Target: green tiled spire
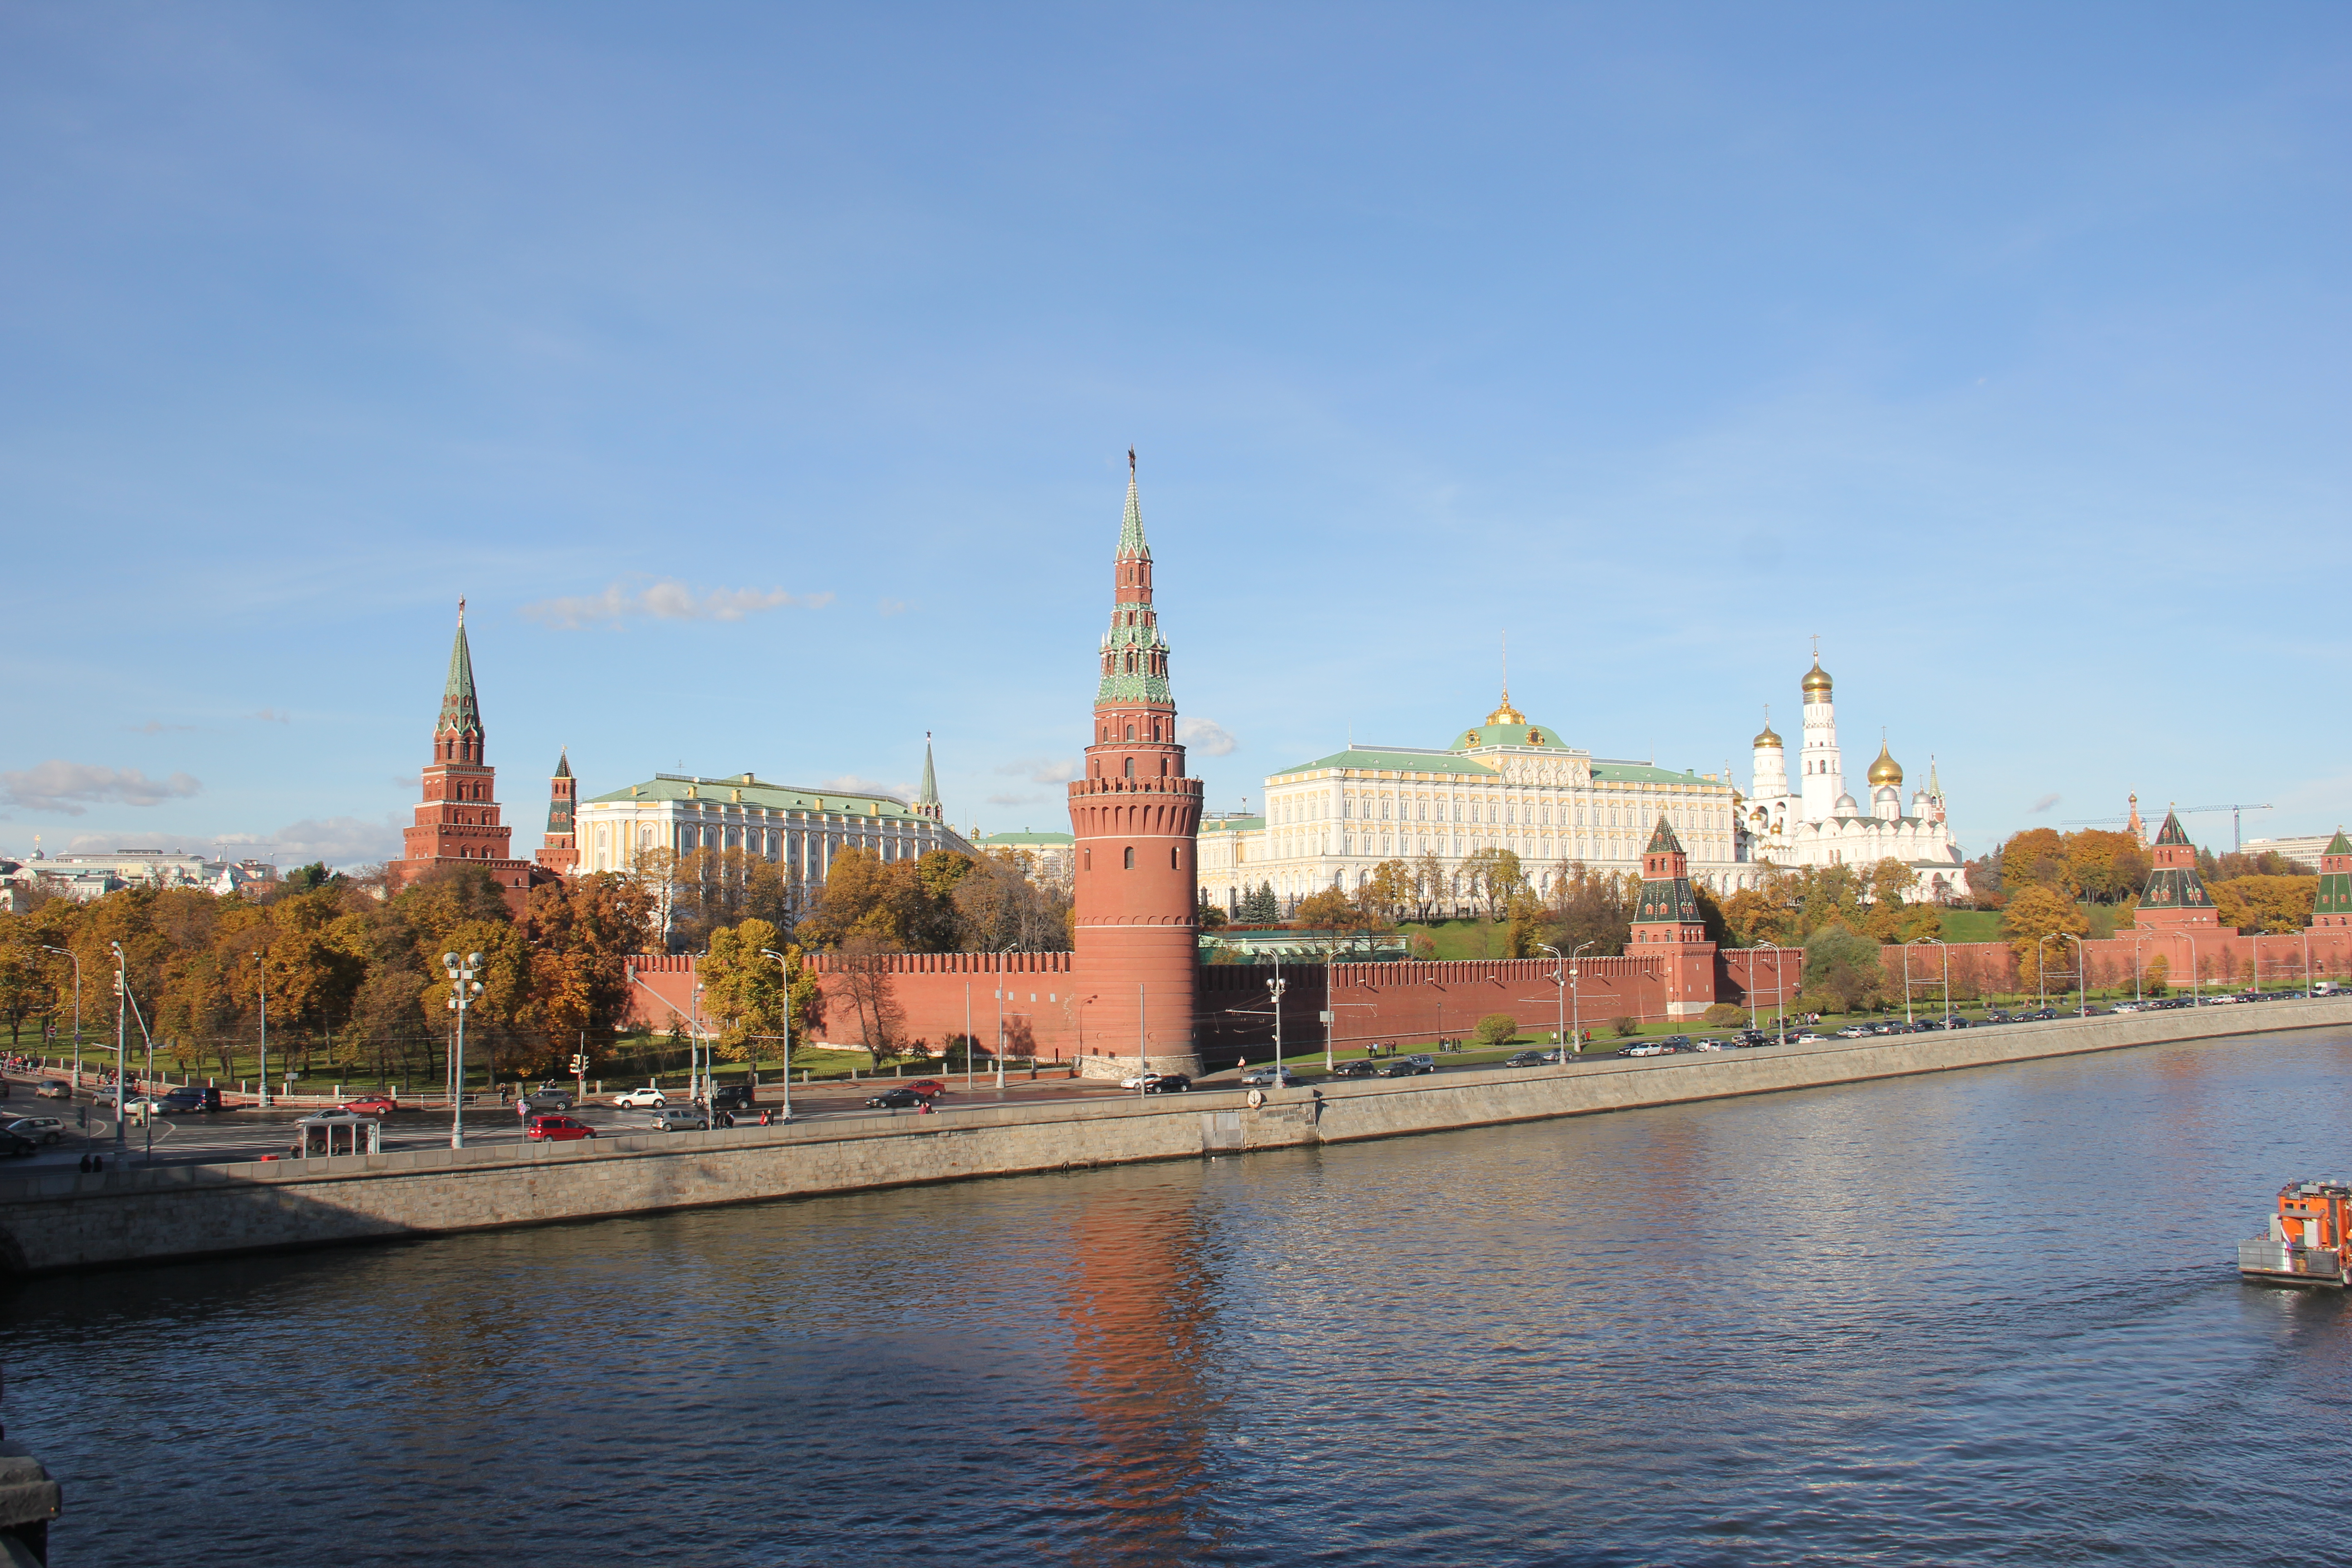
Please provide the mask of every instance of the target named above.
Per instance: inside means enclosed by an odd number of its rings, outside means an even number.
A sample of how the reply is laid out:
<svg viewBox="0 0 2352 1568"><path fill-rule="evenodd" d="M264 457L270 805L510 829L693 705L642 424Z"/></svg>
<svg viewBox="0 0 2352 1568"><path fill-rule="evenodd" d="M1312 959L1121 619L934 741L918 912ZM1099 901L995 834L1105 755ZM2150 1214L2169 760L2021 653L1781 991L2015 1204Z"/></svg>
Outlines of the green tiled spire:
<svg viewBox="0 0 2352 1568"><path fill-rule="evenodd" d="M915 805L918 810L937 817L940 804L936 784L930 732L926 733L926 751L920 786Z"/></svg>
<svg viewBox="0 0 2352 1568"><path fill-rule="evenodd" d="M2160 845L2190 847L2191 843L2179 821L2177 812L2169 811L2155 843Z"/></svg>
<svg viewBox="0 0 2352 1568"><path fill-rule="evenodd" d="M465 601L461 598L442 707L436 732L483 733L483 728L465 626Z"/></svg>
<svg viewBox="0 0 2352 1568"><path fill-rule="evenodd" d="M1169 650L1158 624L1150 593L1150 552L1143 531L1135 473L1135 454L1130 448L1130 477L1116 566L1120 585L1109 629L1102 641L1097 704L1120 701L1172 702L1168 672Z"/></svg>
<svg viewBox="0 0 2352 1568"><path fill-rule="evenodd" d="M1704 921L1688 875L1686 855L1666 816L1663 812L1644 850L1644 856L1667 855L1685 858L1667 864L1680 873L1656 877L1644 875L1633 921L1634 926L1672 924L1680 927L1702 925Z"/></svg>
<svg viewBox="0 0 2352 1568"><path fill-rule="evenodd" d="M1685 851L1666 816L1662 813L1655 828L1644 850L1644 854L1659 854L1663 853L1680 854Z"/></svg>
<svg viewBox="0 0 2352 1568"><path fill-rule="evenodd" d="M562 750L560 756L559 766L552 776L560 779L572 777L568 762L568 746Z"/></svg>
<svg viewBox="0 0 2352 1568"><path fill-rule="evenodd" d="M2352 924L2352 860L2338 858L2352 858L2352 843L2340 826L2323 852L2319 881L2315 899L2314 922L2334 925Z"/></svg>

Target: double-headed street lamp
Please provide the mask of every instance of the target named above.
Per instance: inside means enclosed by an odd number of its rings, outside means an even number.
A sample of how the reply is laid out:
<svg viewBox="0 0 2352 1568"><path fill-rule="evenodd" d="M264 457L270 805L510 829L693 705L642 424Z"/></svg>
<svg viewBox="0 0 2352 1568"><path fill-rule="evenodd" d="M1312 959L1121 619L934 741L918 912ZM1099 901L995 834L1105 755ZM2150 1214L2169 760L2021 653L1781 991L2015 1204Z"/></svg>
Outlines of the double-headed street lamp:
<svg viewBox="0 0 2352 1568"><path fill-rule="evenodd" d="M1787 1033L1785 1009L1785 988L1782 975L1781 956L1784 950L1778 944L1766 940L1756 943L1757 950L1769 950L1773 956L1775 979L1776 1025L1776 1043L1784 1043ZM1752 959L1749 965L1749 978L1752 985L1753 976Z"/></svg>
<svg viewBox="0 0 2352 1568"><path fill-rule="evenodd" d="M1585 948L1594 945L1592 939L1578 943L1565 958L1556 947L1547 943L1536 944L1555 957L1555 984L1565 1016L1560 1024L1560 1057L1564 1068L1574 1056L1580 1055L1580 998L1577 984L1580 971L1578 960Z"/></svg>
<svg viewBox="0 0 2352 1568"><path fill-rule="evenodd" d="M784 955L772 950L761 949L761 953L778 962L783 981L783 1082L782 1112L785 1121L791 1121L792 1111L790 1094L793 1024L790 968ZM969 1038L967 1033L967 1054L969 1058Z"/></svg>
<svg viewBox="0 0 2352 1568"><path fill-rule="evenodd" d="M1948 949L1939 938L1919 938L1905 943L1904 965L1905 969L1906 1026L1912 1022L1911 976L1909 970L1908 947L1916 945L1936 944L1943 952L1942 971L1943 1002L1942 1015L1945 1025L1948 1026L1951 1016L1948 978Z"/></svg>
<svg viewBox="0 0 2352 1568"><path fill-rule="evenodd" d="M465 1074L465 1026L467 1010L485 988L475 977L477 968L483 963L483 954L478 952L466 954L461 962L459 955L453 952L442 955L444 967L451 984L451 994L445 1005L457 1015L456 1041L451 1059L450 1100L452 1116L450 1147L454 1150L463 1148L462 1095Z"/></svg>
<svg viewBox="0 0 2352 1568"><path fill-rule="evenodd" d="M267 1059L267 1013L265 953L257 951L251 954L257 965L257 990L259 1012L258 1073L259 1109L269 1109L269 1087Z"/></svg>
<svg viewBox="0 0 2352 1568"><path fill-rule="evenodd" d="M70 950L44 944L41 951L68 957L74 966L75 976L74 997L74 1083L79 1086L81 1058L81 968L78 955Z"/></svg>
<svg viewBox="0 0 2352 1568"><path fill-rule="evenodd" d="M126 1016L128 1002L127 963L120 941L109 944L114 954L117 971L114 983L118 1004L117 1038L118 1068L115 1087L115 1128L118 1156L127 1148L125 1120L127 1113L127 1089L124 1081L127 1075Z"/></svg>

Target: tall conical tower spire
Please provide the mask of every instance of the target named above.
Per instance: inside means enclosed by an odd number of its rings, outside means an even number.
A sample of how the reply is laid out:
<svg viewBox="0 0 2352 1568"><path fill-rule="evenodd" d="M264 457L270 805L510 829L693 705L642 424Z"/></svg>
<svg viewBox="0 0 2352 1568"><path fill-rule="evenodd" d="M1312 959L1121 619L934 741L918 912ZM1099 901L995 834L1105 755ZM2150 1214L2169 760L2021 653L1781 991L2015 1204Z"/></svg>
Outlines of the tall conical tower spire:
<svg viewBox="0 0 2352 1568"><path fill-rule="evenodd" d="M1097 703L1138 702L1172 705L1169 681L1169 649L1160 630L1153 604L1152 559L1143 531L1135 472L1135 452L1129 448L1130 475L1115 569L1115 604L1110 627L1101 644L1101 673Z"/></svg>
<svg viewBox="0 0 2352 1568"><path fill-rule="evenodd" d="M937 788L933 759L931 732L927 731L925 758L919 791L913 808L917 814L937 820L943 820L943 812Z"/></svg>
<svg viewBox="0 0 2352 1568"><path fill-rule="evenodd" d="M1150 562L1150 553L1142 525L1136 473L1136 450L1131 447L1129 452L1130 477L1126 494L1125 508L1118 559L1124 561L1133 559Z"/></svg>
<svg viewBox="0 0 2352 1568"><path fill-rule="evenodd" d="M446 760L478 760L484 731L465 626L465 600L461 598L441 710L436 731L437 753L441 752L441 742L471 736L473 755L466 758L462 744L446 754Z"/></svg>

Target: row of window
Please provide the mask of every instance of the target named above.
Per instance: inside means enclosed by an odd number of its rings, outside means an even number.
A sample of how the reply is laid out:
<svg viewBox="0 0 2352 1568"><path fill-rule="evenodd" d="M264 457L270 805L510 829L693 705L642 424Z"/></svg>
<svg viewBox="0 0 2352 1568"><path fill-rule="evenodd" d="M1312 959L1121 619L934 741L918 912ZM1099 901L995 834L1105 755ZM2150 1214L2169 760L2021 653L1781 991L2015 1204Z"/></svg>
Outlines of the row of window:
<svg viewBox="0 0 2352 1568"><path fill-rule="evenodd" d="M1537 805L1494 800L1451 803L1451 816L1447 816L1448 803L1438 802L1435 818L1431 816L1431 803L1423 799L1395 803L1386 796L1378 800L1377 820L1391 820L1393 803L1397 819L1514 826L1555 826L1554 812L1559 813L1558 826L1587 826L1587 808L1576 807L1571 824L1570 807L1546 803ZM1721 830L1727 824L1726 813L1714 807L1698 814L1685 809L1678 815L1667 807L1668 815L1678 828L1690 831ZM1591 808L1591 826L1629 827L1655 824L1655 809L1643 814L1631 808L1611 808L1604 823L1599 807ZM1342 819L1361 817L1374 820L1373 800L1350 797L1342 800ZM1300 801L1278 803L1275 821L1286 825L1309 818Z"/></svg>

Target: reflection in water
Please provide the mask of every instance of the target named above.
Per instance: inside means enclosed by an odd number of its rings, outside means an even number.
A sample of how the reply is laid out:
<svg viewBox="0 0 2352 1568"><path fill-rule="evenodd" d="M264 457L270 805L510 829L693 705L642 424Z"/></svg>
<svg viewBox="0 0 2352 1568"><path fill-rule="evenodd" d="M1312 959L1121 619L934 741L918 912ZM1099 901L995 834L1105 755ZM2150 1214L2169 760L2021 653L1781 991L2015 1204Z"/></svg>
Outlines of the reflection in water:
<svg viewBox="0 0 2352 1568"><path fill-rule="evenodd" d="M689 1564L1297 1563L2298 1562L2339 1557L2333 1471L2352 1374L2345 1299L2241 1286L2231 1250L2287 1175L2344 1166L2340 1120L2309 1111L2352 1090L2352 1040L2304 1035L2179 1047L1390 1142L895 1192L38 1283L0 1300L9 1373L6 1420L67 1481L58 1564L508 1563L604 1558Z"/></svg>

